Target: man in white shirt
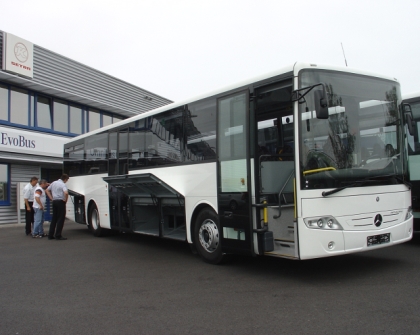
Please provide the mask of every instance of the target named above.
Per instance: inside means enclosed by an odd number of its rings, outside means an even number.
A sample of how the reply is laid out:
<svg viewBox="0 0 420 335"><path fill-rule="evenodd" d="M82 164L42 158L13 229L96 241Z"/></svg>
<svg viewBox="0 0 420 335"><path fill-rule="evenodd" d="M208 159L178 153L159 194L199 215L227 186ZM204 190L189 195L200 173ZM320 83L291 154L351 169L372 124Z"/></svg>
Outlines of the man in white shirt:
<svg viewBox="0 0 420 335"><path fill-rule="evenodd" d="M69 177L67 174L63 174L58 180L49 185L46 191L47 196L52 200L53 208L53 214L52 219L50 223L48 238L49 240L53 239L60 240L68 240L61 235L65 219L66 213L66 204L68 197L68 190L65 184L69 179Z"/></svg>
<svg viewBox="0 0 420 335"><path fill-rule="evenodd" d="M34 191L36 187L38 182L38 178L34 176L34 177L31 178L29 183L24 187L23 191L25 206L25 232L27 236L31 235L32 228L34 221L34 212L33 207L34 195Z"/></svg>
<svg viewBox="0 0 420 335"><path fill-rule="evenodd" d="M41 238L47 236L44 232L43 226L44 220L44 215L46 199L46 195L45 190L48 186L48 182L46 180L42 179L36 187L34 193L34 200L33 204L34 214L34 227L32 235L33 238Z"/></svg>

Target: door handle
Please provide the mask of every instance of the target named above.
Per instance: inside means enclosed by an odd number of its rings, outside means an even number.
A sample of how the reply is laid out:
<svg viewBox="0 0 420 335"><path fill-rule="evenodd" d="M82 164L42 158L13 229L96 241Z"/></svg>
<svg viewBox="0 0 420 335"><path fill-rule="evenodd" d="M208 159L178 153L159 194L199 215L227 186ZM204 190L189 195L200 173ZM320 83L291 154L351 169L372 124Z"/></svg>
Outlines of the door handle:
<svg viewBox="0 0 420 335"><path fill-rule="evenodd" d="M233 214L233 212L228 211L224 211L224 217L227 218L232 218Z"/></svg>

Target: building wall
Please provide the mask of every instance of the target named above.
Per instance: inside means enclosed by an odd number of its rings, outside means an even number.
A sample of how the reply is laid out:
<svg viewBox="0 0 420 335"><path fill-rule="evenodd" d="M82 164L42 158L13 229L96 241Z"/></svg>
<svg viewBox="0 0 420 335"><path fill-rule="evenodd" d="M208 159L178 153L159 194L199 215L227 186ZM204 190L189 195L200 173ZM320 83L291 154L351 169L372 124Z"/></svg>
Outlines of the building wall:
<svg viewBox="0 0 420 335"><path fill-rule="evenodd" d="M62 148L63 138L70 138L78 135L71 132L71 122L68 130L57 130L54 125L50 126L38 126L40 111L38 103L42 99L47 99L50 111L53 121L56 114L55 106L59 104L68 106L68 120L78 120L73 115L82 115L82 133L92 129L90 120L100 115L100 122L97 127L104 126L125 118L171 103L172 101L146 90L133 85L39 46L33 44L33 79L6 72L2 69L3 47L3 31L0 30L0 93L2 113L0 117L0 128L6 135L1 136L23 137L36 141L36 136L48 134L52 149ZM1 182L8 185L9 199L0 201L0 224L16 223L18 219L18 211L17 188L20 182L28 183L32 176L46 179L51 182L57 179L62 173L61 155L57 154L52 155L53 150L43 151L35 150L32 154L27 150L19 149L20 142L15 144L13 150L4 145L11 146L12 142L4 140L0 147L0 162ZM28 97L28 122L16 117L17 113L26 113L21 103L12 103L12 91L15 97L17 92L22 90L20 101L26 101L26 93ZM24 223L25 217L25 210L20 210L20 223ZM79 114L72 114L71 109L76 106ZM17 105L21 106L19 111L12 109ZM6 177L6 168L9 172L9 178ZM57 106L57 116L61 113ZM4 112L10 109L9 116Z"/></svg>
<svg viewBox="0 0 420 335"><path fill-rule="evenodd" d="M146 90L109 75L37 45L34 45L34 50L33 79L29 79L27 88L36 90L33 85L39 85L61 91L56 95L60 98L74 100L69 98L71 96L77 96L80 100L78 103L90 105L86 101L99 102L98 106L90 106L104 109L102 105L109 106L108 111L128 117L171 103L172 101ZM2 57L3 31L0 30L0 57ZM1 69L2 63L0 58L0 67Z"/></svg>
<svg viewBox="0 0 420 335"><path fill-rule="evenodd" d="M40 176L40 167L34 165L12 164L10 166L11 171L10 173L11 177L10 178L11 183L10 192L10 206L2 206L0 210L0 224L13 223L17 223L17 208L20 206L17 206L17 183L22 182L28 183L31 176ZM21 219L20 223L25 223L25 211L21 209Z"/></svg>

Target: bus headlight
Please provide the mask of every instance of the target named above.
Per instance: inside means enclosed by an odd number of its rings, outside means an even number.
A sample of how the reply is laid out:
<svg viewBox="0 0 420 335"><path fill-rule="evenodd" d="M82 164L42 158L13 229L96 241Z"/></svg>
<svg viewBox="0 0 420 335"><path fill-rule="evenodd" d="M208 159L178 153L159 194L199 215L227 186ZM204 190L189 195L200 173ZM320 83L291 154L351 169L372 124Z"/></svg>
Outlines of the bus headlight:
<svg viewBox="0 0 420 335"><path fill-rule="evenodd" d="M344 229L342 227L333 216L324 216L322 217L308 218L304 218L305 225L309 228L315 229L336 230L340 230Z"/></svg>
<svg viewBox="0 0 420 335"><path fill-rule="evenodd" d="M413 207L409 206L407 212L405 220L406 220L410 219L413 215L412 208Z"/></svg>

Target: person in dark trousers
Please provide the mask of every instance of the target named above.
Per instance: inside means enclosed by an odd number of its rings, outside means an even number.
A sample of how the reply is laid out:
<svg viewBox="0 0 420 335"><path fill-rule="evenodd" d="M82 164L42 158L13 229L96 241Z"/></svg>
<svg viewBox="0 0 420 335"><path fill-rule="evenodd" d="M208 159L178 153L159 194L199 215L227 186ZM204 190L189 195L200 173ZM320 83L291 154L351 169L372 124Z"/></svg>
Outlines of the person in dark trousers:
<svg viewBox="0 0 420 335"><path fill-rule="evenodd" d="M51 183L45 191L50 200L52 200L53 208L53 214L52 219L50 225L48 237L49 240L53 239L60 240L66 240L68 239L62 236L62 229L63 229L66 212L66 204L68 197L68 192L67 188L65 184L68 181L69 177L67 174L63 174L58 180Z"/></svg>
<svg viewBox="0 0 420 335"><path fill-rule="evenodd" d="M25 205L25 232L27 236L31 235L33 225L34 221L34 211L33 207L34 195L34 191L37 186L38 182L38 178L34 176L34 177L31 178L29 183L24 187L23 192L24 199Z"/></svg>

